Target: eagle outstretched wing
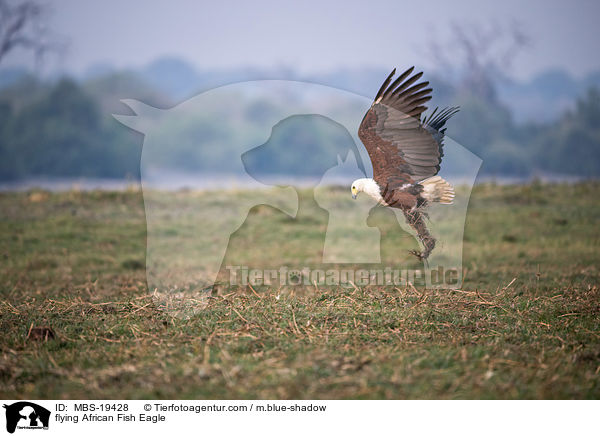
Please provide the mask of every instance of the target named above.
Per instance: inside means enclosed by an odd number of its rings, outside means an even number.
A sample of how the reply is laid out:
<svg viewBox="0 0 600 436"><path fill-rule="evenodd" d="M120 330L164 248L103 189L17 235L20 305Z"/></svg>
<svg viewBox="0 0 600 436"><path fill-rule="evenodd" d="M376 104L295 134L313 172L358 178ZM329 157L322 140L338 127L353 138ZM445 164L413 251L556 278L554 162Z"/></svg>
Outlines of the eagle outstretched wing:
<svg viewBox="0 0 600 436"><path fill-rule="evenodd" d="M457 112L459 108L447 108L437 113L437 107L430 116L421 120L422 113L427 110L425 103L431 99L432 89L427 87L429 82L415 83L422 77L423 73L412 74L415 67L411 67L390 84L395 73L395 68L384 82L377 94L372 105L363 118L358 133L367 150L373 166L373 177L378 184L386 189L394 189L405 184L411 184L435 175L440 171L445 122Z"/></svg>

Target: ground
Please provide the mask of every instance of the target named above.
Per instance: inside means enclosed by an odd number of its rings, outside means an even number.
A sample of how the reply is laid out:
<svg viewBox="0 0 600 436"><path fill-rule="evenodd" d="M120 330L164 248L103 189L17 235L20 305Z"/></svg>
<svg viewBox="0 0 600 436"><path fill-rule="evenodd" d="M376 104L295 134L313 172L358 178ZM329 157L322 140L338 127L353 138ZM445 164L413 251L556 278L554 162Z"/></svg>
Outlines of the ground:
<svg viewBox="0 0 600 436"><path fill-rule="evenodd" d="M206 309L189 318L172 317L158 306L147 290L145 270L146 228L142 194L135 190L124 192L0 193L0 353L0 396L4 398L84 398L297 399L301 398L410 399L424 398L501 399L600 398L600 202L600 184L591 182L571 185L477 186L472 196L465 230L464 287L455 291L394 287L319 288L300 292L265 288L246 292L228 292L226 287L210 297ZM291 233L310 242L311 235L290 220ZM256 209L262 226L279 217L264 210ZM46 339L44 327L55 335ZM315 212L316 220L326 219Z"/></svg>

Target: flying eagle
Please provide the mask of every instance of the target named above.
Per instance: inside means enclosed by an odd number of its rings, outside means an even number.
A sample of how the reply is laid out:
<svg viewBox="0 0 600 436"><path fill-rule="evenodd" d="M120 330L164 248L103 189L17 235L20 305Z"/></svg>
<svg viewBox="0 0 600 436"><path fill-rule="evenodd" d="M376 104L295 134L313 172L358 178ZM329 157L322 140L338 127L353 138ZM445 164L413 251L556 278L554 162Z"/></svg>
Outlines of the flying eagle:
<svg viewBox="0 0 600 436"><path fill-rule="evenodd" d="M438 202L442 204L452 204L454 197L454 190L450 184L438 175L443 154L443 143L446 121L460 110L455 106L438 111L438 107L427 117L421 118L422 113L428 109L424 104L431 99L432 89L427 87L429 82L415 83L423 76L422 72L412 75L414 67L411 67L390 84L395 74L395 68L383 83L359 127L358 134L368 153L373 166L373 178L363 178L353 181L351 189L352 196L355 200L359 192L364 192L376 200L381 205L399 209L403 212L409 225L414 228L424 247L424 252L411 252L424 261L435 247L435 240L430 234L426 226L424 209L430 202Z"/></svg>

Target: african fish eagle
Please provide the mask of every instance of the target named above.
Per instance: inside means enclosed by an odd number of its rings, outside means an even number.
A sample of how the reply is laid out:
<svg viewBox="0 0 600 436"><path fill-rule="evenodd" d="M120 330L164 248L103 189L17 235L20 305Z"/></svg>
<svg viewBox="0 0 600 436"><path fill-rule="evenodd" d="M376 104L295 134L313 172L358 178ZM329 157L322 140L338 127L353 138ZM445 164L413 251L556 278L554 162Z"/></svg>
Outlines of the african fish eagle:
<svg viewBox="0 0 600 436"><path fill-rule="evenodd" d="M453 187L438 175L443 154L443 140L446 129L445 124L459 109L453 106L439 111L437 107L428 117L420 118L427 108L424 104L431 99L432 88L427 88L430 82L422 82L415 84L422 76L422 72L412 75L414 67L411 67L390 84L396 72L395 68L381 86L371 106L365 115L359 127L358 134L368 153L373 167L373 178L361 178L352 182L351 191L354 200L361 191L375 199L379 205L400 209L404 214L408 223L414 228L424 247L423 252L411 252L425 261L435 246L435 240L430 234L426 225L424 208L432 202L451 204L455 196Z"/></svg>

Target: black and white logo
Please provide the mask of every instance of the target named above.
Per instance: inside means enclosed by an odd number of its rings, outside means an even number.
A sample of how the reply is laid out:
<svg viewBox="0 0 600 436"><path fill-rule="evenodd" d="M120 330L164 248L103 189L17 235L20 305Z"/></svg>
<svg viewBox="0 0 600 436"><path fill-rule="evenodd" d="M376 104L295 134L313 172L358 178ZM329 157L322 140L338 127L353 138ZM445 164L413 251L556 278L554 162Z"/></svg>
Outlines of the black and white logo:
<svg viewBox="0 0 600 436"><path fill-rule="evenodd" d="M51 412L45 408L34 403L25 401L21 401L8 405L2 405L6 410L6 430L10 433L14 433L16 429L48 429L49 421Z"/></svg>

